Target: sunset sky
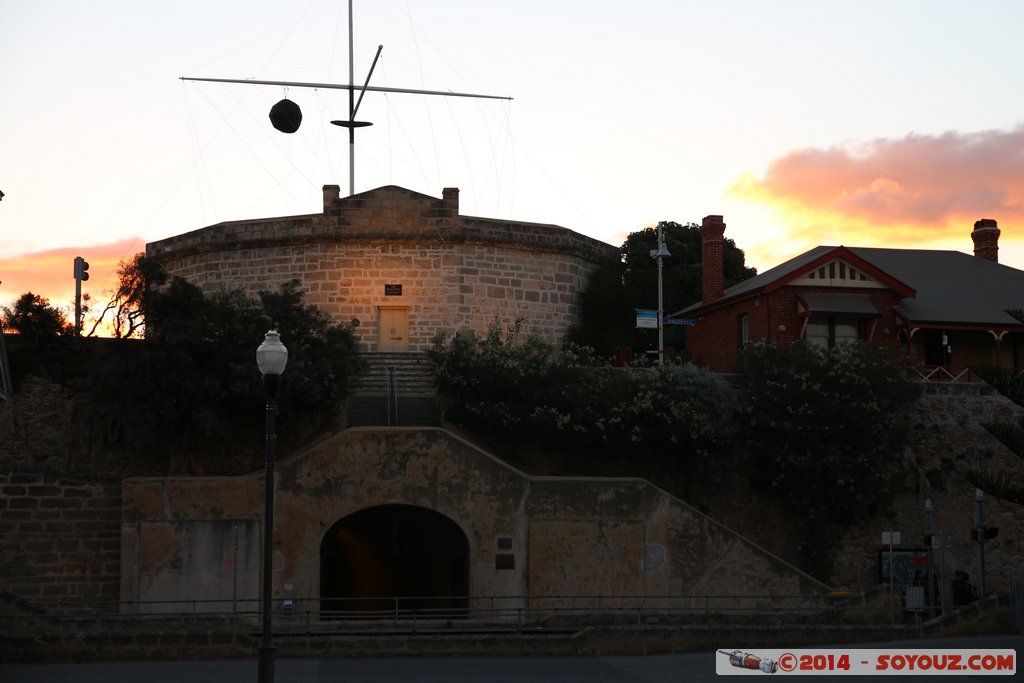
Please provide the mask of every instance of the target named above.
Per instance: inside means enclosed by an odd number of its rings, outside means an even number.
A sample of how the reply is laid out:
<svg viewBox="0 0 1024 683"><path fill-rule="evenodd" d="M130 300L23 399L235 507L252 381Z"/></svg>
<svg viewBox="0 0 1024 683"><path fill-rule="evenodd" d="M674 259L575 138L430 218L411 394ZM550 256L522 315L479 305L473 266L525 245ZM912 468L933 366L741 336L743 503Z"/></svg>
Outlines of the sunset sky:
<svg viewBox="0 0 1024 683"><path fill-rule="evenodd" d="M727 231L759 271L819 244L973 250L969 234L975 220L994 217L1002 230L1000 262L1024 269L1024 16L1024 1L863 1L517 0L355 0L355 81L362 84L379 43L385 46L371 85L513 96L509 101L367 93L357 117L375 124L356 133L356 192L392 183L439 198L443 187L459 186L463 214L559 224L617 246L632 232L662 220L699 222L707 214L724 214ZM348 134L328 121L347 118L345 91L186 82L184 76L346 83L348 79L346 0L187 0L159 3L142 0L0 0L0 303L6 305L28 290L68 307L74 293L72 259L79 254L92 264L86 290L103 305L118 263L155 241L222 221L319 212L324 183L348 187ZM276 132L266 117L271 105L286 96L303 107L303 126L293 136Z"/></svg>

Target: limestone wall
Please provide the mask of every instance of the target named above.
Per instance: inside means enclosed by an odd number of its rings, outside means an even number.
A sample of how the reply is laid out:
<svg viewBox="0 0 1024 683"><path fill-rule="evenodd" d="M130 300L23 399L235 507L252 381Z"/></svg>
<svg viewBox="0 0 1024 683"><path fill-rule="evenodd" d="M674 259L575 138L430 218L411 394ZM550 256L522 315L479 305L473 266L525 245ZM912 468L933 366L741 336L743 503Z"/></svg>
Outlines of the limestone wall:
<svg viewBox="0 0 1024 683"><path fill-rule="evenodd" d="M469 529L478 511L492 528L473 543L481 567L487 566L493 590L509 592L601 590L606 586L653 593L717 592L722 585L757 583L760 571L724 572L722 566L752 567L749 561L706 567L693 561L688 533L712 539L712 521L640 480L528 478L477 452L449 445L410 446L409 437L375 440L354 431L307 453L308 460L283 463L279 475L285 490L300 491L294 472L301 468L304 493L278 507L312 505L317 525L330 524L362 506L399 502L431 507ZM118 484L95 482L84 445L87 432L75 432L74 395L50 382L28 379L0 408L0 590L31 600L117 596L123 578L125 594L161 599L200 595L211 599L256 594L252 564L258 556L263 481L259 473L237 478L128 480L133 492L125 513L131 528L120 543ZM1019 477L1022 463L981 427L982 421L1020 419L1024 411L984 385L931 385L914 414L911 449L893 456L908 460L905 494L876 518L863 520L836 543L830 586L855 589L877 585L881 530L901 530L905 548L923 547L923 499L933 498L936 532L953 536L953 547L944 553L947 571L965 570L978 580L978 545L970 541L975 491L963 476L971 461ZM1024 554L1020 539L1024 507L986 497L986 523L1000 528L1000 535L985 547L989 588L1004 593ZM714 516L776 554L785 555L785 516L760 501L739 503L727 514L722 502L710 501ZM627 562L644 561L642 573L618 574L618 566L580 556L545 566L542 557L562 557L562 547L596 547L595 553ZM526 557L537 560L523 573L494 570L497 538L511 538L518 569ZM165 571L169 561L208 568L204 583L182 583ZM162 539L203 538L203 542L175 560ZM505 505L494 510L455 506L450 493L467 491L488 505ZM125 577L113 573L122 552L156 558L129 565ZM753 547L738 540L713 546L712 553L750 554ZM305 562L315 563L317 539L305 539ZM202 510L192 510L192 495L196 501L213 501ZM310 492L318 480L332 495ZM307 577L304 591L317 588L316 577ZM106 475L119 478L121 473L107 467ZM466 490L466 482L478 480L477 488ZM140 501L134 492L151 491ZM289 530L290 544L300 539ZM300 509L292 515L308 520Z"/></svg>
<svg viewBox="0 0 1024 683"><path fill-rule="evenodd" d="M577 319L578 297L598 264L618 257L616 248L557 226L469 217L458 215L458 190L448 189L440 200L396 187L387 187L347 198L326 197L324 214L224 223L147 245L147 255L160 260L171 274L181 276L207 291L240 288L251 293L275 289L292 278L300 280L309 301L341 322L360 321L355 332L365 351L379 351L380 308L403 308L408 319L407 350L424 350L435 335L467 329L482 332L497 319L504 325L522 316L527 330L551 339L560 339Z"/></svg>
<svg viewBox="0 0 1024 683"><path fill-rule="evenodd" d="M317 598L320 585L320 547L326 533L340 518L370 507L395 503L429 508L456 522L469 542L469 594L476 596L502 596L700 594L793 595L826 592L828 588L644 481L636 479L531 477L519 472L442 429L350 429L279 466L276 490L274 599ZM244 598L256 598L259 549L254 524L262 514L262 476L258 472L244 477L129 479L124 484L122 599L129 602L172 599L175 589L182 600L194 592L200 567L247 567L245 576L219 570L203 572L205 596L232 596L236 585L246 586ZM223 540L230 525L246 530L239 545ZM497 555L511 556L511 562L501 567ZM206 550L222 547L219 557Z"/></svg>
<svg viewBox="0 0 1024 683"><path fill-rule="evenodd" d="M985 470L1005 474L1019 482L1024 471L1024 462L1009 451L981 425L987 422L999 421L1017 423L1024 417L1024 410L986 384L978 383L936 383L925 385L925 392L913 412L909 447L906 452L892 454L906 461L907 479L902 483L905 493L898 498L891 510L884 510L876 519L866 520L846 534L836 548L835 570L831 579L834 585L855 589L879 584L879 551L883 550L880 532L890 529L900 531L903 543L894 549L924 549L925 498L933 500L933 533L951 536L953 546L933 553L937 571L941 563L947 579L958 569L968 572L974 585L978 585L980 570L978 544L970 538L975 516L975 489L966 478L967 471L975 463ZM990 592L1008 593L1012 572L1017 571L1016 581L1021 581L1021 559L1024 555L1020 531L1024 518L1024 507L1000 499L990 494L985 497L985 524L1000 527L999 537L986 543L985 557L987 584Z"/></svg>
<svg viewBox="0 0 1024 683"><path fill-rule="evenodd" d="M47 478L37 473L0 473L0 589L30 602L48 605L51 610L61 612L116 612L120 586L120 484L96 484L67 479Z"/></svg>
<svg viewBox="0 0 1024 683"><path fill-rule="evenodd" d="M0 472L58 473L67 470L77 435L73 427L74 411L75 404L72 399L72 392L58 383L37 377L28 377L20 383L15 392L5 400L0 402Z"/></svg>

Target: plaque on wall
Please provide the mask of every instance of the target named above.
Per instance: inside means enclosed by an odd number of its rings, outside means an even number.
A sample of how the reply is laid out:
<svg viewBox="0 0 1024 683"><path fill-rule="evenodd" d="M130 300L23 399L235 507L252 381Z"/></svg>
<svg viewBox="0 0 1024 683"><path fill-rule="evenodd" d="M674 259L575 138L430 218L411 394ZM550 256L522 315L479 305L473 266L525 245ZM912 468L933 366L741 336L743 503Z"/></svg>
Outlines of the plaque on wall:
<svg viewBox="0 0 1024 683"><path fill-rule="evenodd" d="M402 284L385 284L385 296L402 296Z"/></svg>

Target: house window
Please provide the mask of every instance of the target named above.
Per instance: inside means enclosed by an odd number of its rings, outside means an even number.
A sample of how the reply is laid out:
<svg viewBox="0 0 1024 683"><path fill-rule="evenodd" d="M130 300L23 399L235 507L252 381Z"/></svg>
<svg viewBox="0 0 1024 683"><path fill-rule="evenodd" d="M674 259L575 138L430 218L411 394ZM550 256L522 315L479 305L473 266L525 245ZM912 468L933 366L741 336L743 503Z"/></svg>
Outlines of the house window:
<svg viewBox="0 0 1024 683"><path fill-rule="evenodd" d="M741 349L745 348L749 341L749 320L747 314L742 314L737 317L737 331L738 347Z"/></svg>
<svg viewBox="0 0 1024 683"><path fill-rule="evenodd" d="M816 316L810 318L806 327L805 338L808 343L824 348L833 349L838 346L857 342L860 338L858 320L854 318L827 316Z"/></svg>

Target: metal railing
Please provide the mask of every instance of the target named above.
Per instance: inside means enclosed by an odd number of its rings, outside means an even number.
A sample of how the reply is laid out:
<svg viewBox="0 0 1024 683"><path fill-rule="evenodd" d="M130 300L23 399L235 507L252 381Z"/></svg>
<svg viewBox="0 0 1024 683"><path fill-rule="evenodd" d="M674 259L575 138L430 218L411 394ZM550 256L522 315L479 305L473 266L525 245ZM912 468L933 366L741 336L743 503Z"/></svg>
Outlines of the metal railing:
<svg viewBox="0 0 1024 683"><path fill-rule="evenodd" d="M919 366L910 368L910 372L918 379L923 382L974 382L979 380L971 371L970 368L964 368L955 374L949 369L943 366Z"/></svg>
<svg viewBox="0 0 1024 683"><path fill-rule="evenodd" d="M897 621L920 624L920 613L869 602L863 594L781 595L704 594L700 595L565 595L451 596L339 598L279 597L274 600L275 629L285 631L296 628L306 631L329 631L351 627L380 631L397 628L415 632L432 624L451 629L478 631L483 628L511 631L573 630L592 625L642 625L737 623L777 623L891 625ZM108 600L40 601L28 603L36 617L68 619L230 618L257 621L260 611L260 599L204 599L127 601ZM0 617L0 623L26 615Z"/></svg>
<svg viewBox="0 0 1024 683"><path fill-rule="evenodd" d="M386 398L387 426L398 426L398 394L397 387L396 370L395 366L386 366Z"/></svg>

